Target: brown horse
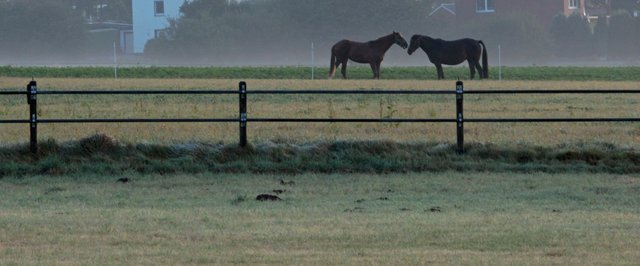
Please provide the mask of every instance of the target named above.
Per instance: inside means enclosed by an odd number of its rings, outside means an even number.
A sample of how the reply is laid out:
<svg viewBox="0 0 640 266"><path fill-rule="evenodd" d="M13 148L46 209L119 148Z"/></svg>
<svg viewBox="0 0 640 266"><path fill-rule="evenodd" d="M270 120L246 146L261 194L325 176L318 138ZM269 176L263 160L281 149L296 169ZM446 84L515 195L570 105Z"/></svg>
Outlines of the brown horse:
<svg viewBox="0 0 640 266"><path fill-rule="evenodd" d="M442 64L449 65L456 65L468 60L470 71L470 79L474 78L476 70L477 69L481 78L488 78L488 61L486 47L484 43L480 40L476 40L467 38L453 41L445 41L441 39L433 39L427 36L417 35L413 35L409 46L408 53L410 56L419 46L426 53L432 63L436 66L437 70L438 79L444 79L444 73L442 68ZM482 65L481 67L479 61L482 54Z"/></svg>
<svg viewBox="0 0 640 266"><path fill-rule="evenodd" d="M347 64L349 59L358 63L369 63L373 72L373 79L379 79L380 75L380 66L384 56L387 51L394 43L406 49L408 45L406 41L399 32L395 32L374 40L362 43L348 40L341 40L334 45L331 50L331 62L329 76L329 80L334 77L337 67L342 64L341 72L344 78L347 78L346 74Z"/></svg>

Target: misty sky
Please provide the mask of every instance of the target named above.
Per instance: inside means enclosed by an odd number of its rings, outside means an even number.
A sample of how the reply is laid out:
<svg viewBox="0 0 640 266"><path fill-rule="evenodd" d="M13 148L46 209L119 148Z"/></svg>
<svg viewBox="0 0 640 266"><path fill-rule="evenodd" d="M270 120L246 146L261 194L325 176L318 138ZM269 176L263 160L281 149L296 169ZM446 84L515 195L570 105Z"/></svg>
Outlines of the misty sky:
<svg viewBox="0 0 640 266"><path fill-rule="evenodd" d="M449 39L469 37L483 40L488 46L490 65L497 65L499 53L503 63L515 65L547 64L608 65L639 65L640 50L629 46L640 47L640 24L638 19L620 22L624 25L607 32L607 36L619 34L628 44L611 43L590 24L590 36L571 36L561 43L557 36L575 35L576 29L556 35L542 23L531 20L534 16L523 13L462 24L453 18L435 19L426 16L442 1L384 0L373 2L368 0L280 0L246 1L232 8L214 9L204 17L197 17L188 12L185 21L178 20L175 39L155 45L160 56L122 54L120 47L121 29L87 29L86 16L119 19L123 19L130 0L103 0L111 8L95 13L70 9L72 0L52 0L48 1L28 0L5 0L0 3L0 65L34 64L41 65L112 65L114 60L113 43L117 44L115 58L120 65L188 64L209 65L314 65L328 67L330 48L337 40L346 39L365 42L396 31L402 32L408 42L412 34L420 34ZM407 55L406 50L394 45L386 55L382 66L405 65L432 66L424 52L418 51L412 56ZM616 57L614 51L630 49L628 56ZM201 11L217 0L206 1ZM628 32L621 31L617 28L627 28ZM582 38L586 41L570 42ZM462 12L464 8L459 6L457 11ZM612 18L612 27L616 24ZM628 5L633 8L633 1Z"/></svg>

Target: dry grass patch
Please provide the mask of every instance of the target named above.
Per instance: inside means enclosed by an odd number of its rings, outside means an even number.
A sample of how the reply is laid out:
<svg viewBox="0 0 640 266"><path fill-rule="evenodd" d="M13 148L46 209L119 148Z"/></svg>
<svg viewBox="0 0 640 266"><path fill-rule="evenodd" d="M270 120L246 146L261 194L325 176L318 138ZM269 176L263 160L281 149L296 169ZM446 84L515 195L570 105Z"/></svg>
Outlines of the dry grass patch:
<svg viewBox="0 0 640 266"><path fill-rule="evenodd" d="M314 118L455 118L454 95L395 96L385 95L366 96L362 95L336 96L320 95L249 95L249 117ZM163 95L141 96L57 96L47 95L39 98L39 114L41 119L56 118L237 118L237 95L207 96L171 96ZM470 95L465 97L465 117L470 118L622 117L640 117L636 107L640 100L640 96L631 94L621 95ZM282 140L298 142L339 139L391 139L399 141L425 141L454 142L455 125L430 123L426 124L318 123L297 124L285 123L249 123L249 141ZM512 123L495 124L477 124L467 123L467 141L486 143L505 143L520 142L547 145L569 142L609 142L625 145L637 145L640 140L640 127L633 123L516 124ZM104 133L125 141L178 142L200 140L232 142L238 140L237 123L211 124L159 124L41 124L40 137L62 140L74 139L97 133ZM38 79L40 90L171 89L212 89L237 90L239 80L176 79L57 79ZM455 81L386 80L247 80L249 90L274 89L368 89L454 90ZM465 81L465 89L640 89L638 82L527 81ZM22 97L6 96L0 98L2 104L1 119L24 119L28 108ZM0 135L0 140L5 143L25 142L26 125L6 125ZM0 78L0 88L8 89L26 85L27 80L16 78Z"/></svg>

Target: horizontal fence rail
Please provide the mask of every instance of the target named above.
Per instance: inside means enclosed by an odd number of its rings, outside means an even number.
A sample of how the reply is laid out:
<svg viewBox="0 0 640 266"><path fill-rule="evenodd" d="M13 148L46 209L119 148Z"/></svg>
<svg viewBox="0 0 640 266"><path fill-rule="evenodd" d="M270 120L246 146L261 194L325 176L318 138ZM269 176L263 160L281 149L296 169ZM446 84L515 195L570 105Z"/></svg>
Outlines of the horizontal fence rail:
<svg viewBox="0 0 640 266"><path fill-rule="evenodd" d="M636 94L640 93L640 90L585 90L570 90L566 89L550 90L530 90L481 90L465 91L464 94Z"/></svg>
<svg viewBox="0 0 640 266"><path fill-rule="evenodd" d="M33 153L37 153L37 127L39 123L48 124L81 123L235 123L239 123L239 144L243 147L247 145L247 123L401 123L456 123L457 149L458 153L464 153L464 123L564 123L587 122L640 122L639 117L615 118L464 118L464 94L486 95L507 94L640 94L640 90L529 90L479 90L465 91L462 81L457 81L455 90L385 90L381 89L359 90L258 90L248 91L246 82L239 82L239 91L221 90L110 90L38 91L36 81L30 81L26 91L0 91L0 95L26 95L30 110L29 119L16 119L0 120L0 124L21 124L28 123L30 127L30 148ZM276 95L293 94L361 95L455 95L456 107L455 117L447 118L294 118L248 117L247 110L248 94ZM239 107L238 118L123 118L119 119L103 118L75 119L38 119L37 114L37 95L239 95Z"/></svg>

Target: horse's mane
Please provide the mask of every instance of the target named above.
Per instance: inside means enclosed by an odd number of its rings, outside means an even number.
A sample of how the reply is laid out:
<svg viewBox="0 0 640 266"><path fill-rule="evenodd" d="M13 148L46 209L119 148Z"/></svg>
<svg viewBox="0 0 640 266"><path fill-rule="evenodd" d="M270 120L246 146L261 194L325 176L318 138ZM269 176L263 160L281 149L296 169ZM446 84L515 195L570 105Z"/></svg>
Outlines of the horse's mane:
<svg viewBox="0 0 640 266"><path fill-rule="evenodd" d="M374 40L368 41L371 42L378 42L390 37L395 33L391 33L391 34L386 35L378 38Z"/></svg>

